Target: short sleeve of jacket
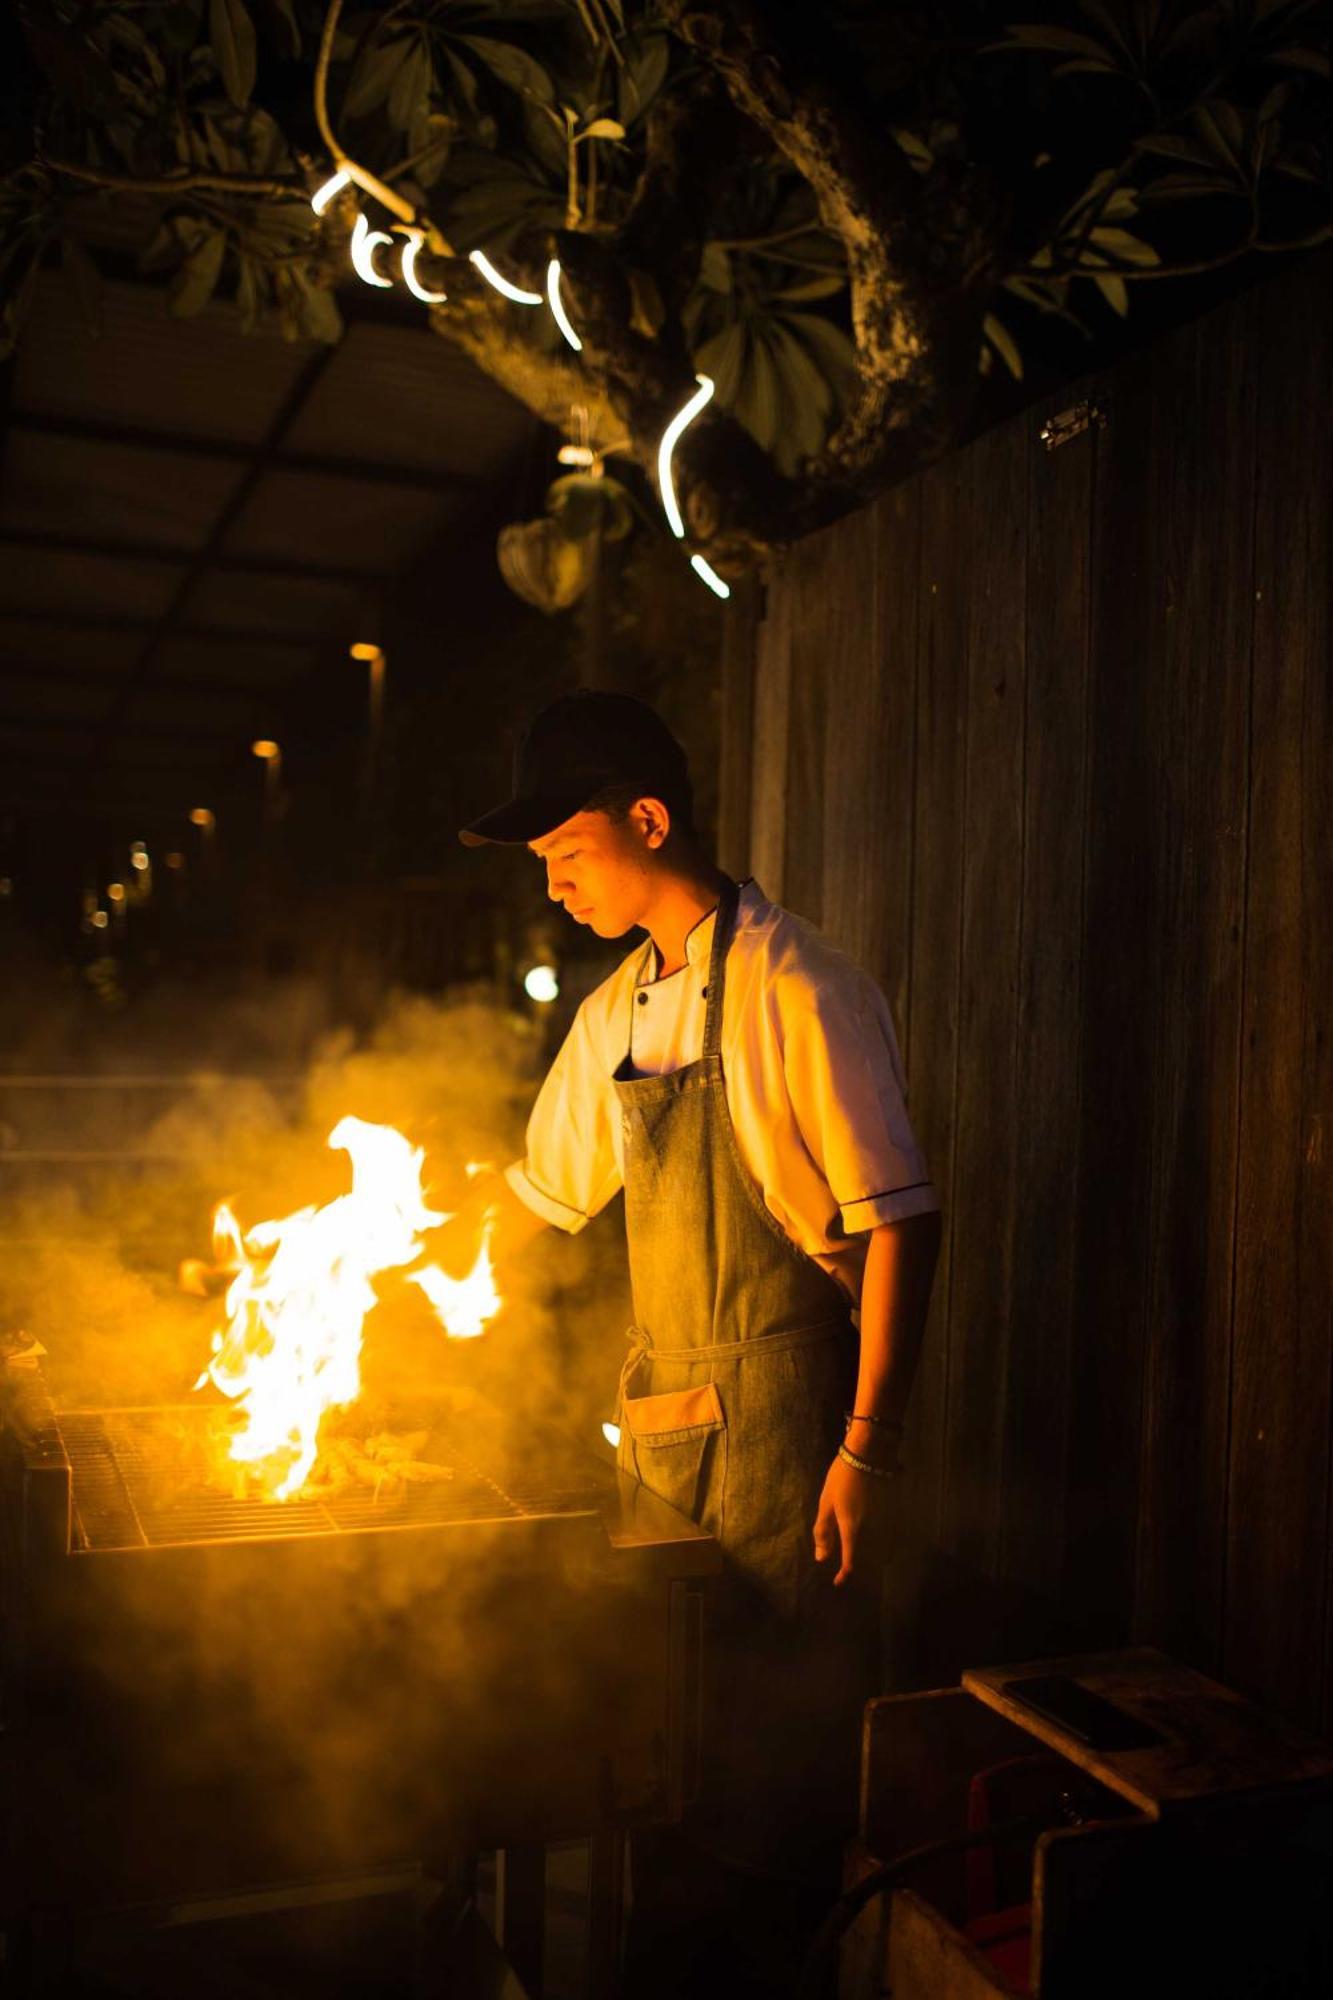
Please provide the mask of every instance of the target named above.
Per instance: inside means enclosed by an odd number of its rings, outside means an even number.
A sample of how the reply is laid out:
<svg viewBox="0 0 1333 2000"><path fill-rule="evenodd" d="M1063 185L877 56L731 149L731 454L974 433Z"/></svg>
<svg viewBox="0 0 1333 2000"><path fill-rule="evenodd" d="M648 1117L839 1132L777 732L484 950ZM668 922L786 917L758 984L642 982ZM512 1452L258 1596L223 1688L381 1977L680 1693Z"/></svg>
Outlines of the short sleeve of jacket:
<svg viewBox="0 0 1333 2000"><path fill-rule="evenodd" d="M504 1176L518 1198L544 1221L575 1234L616 1194L623 1178L614 1146L611 1119L615 1108L614 1091L594 1039L586 1003L580 1010L542 1085L528 1123L524 1158L511 1164Z"/></svg>
<svg viewBox="0 0 1333 2000"><path fill-rule="evenodd" d="M827 1182L847 1233L857 1233L939 1208L938 1198L908 1116L901 1059L887 1002L875 983L849 960L831 952L825 964L776 982L772 998L780 1010L784 1071L792 1108L801 1136Z"/></svg>

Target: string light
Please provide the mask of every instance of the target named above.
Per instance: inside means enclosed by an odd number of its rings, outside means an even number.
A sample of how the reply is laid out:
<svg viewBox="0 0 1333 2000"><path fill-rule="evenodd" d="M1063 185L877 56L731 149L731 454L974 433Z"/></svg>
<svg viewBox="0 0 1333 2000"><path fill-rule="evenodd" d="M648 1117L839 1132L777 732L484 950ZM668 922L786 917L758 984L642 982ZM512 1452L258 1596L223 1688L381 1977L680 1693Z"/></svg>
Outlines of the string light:
<svg viewBox="0 0 1333 2000"><path fill-rule="evenodd" d="M469 254L469 260L485 280L503 296L515 303L526 305L539 305L543 303L542 293L525 290L513 284L500 273L481 250L475 249Z"/></svg>
<svg viewBox="0 0 1333 2000"><path fill-rule="evenodd" d="M674 486L672 459L675 447L684 431L712 397L715 384L709 376L697 375L699 387L664 430L658 452L658 481L663 507L674 536L678 539L684 537L685 529Z"/></svg>
<svg viewBox="0 0 1333 2000"><path fill-rule="evenodd" d="M321 186L311 198L311 207L317 215L322 215L332 201L351 181L351 174L344 169L337 172Z"/></svg>
<svg viewBox="0 0 1333 2000"><path fill-rule="evenodd" d="M534 1001L543 1004L548 1004L558 998L560 989L556 969L550 965L543 963L533 966L527 973L523 981L525 993Z"/></svg>
<svg viewBox="0 0 1333 2000"><path fill-rule="evenodd" d="M694 554L691 558L691 567L717 596L724 600L730 597L730 586L715 572L702 555Z"/></svg>
<svg viewBox="0 0 1333 2000"><path fill-rule="evenodd" d="M565 339L575 352L581 352L583 343L569 320L561 294L561 268L558 260L552 258L547 269L547 299L552 315Z"/></svg>
<svg viewBox="0 0 1333 2000"><path fill-rule="evenodd" d="M401 252L401 268L404 281L408 289L418 300L429 305L446 302L447 293L443 291L432 291L423 286L417 277L415 267L418 253L424 242L424 231L411 230Z"/></svg>
<svg viewBox="0 0 1333 2000"><path fill-rule="evenodd" d="M614 1449L619 1447L621 1433L620 1427L608 1421L602 1424L601 1428L603 1437Z"/></svg>
<svg viewBox="0 0 1333 2000"><path fill-rule="evenodd" d="M673 452L685 430L712 398L715 386L712 378L699 373L696 390L668 424L659 443L657 470L661 502L674 538L684 539L685 525L674 485ZM359 278L378 289L391 289L393 280L381 275L374 262L376 249L393 241L387 232L372 230L363 212L357 216L350 244L351 261ZM428 289L416 274L417 257L426 239L423 229L408 225L399 259L403 281L413 296L428 306L446 302L447 293ZM544 299L566 343L576 353L582 353L584 343L571 322L562 295L562 270L558 259L552 258L547 265ZM543 294L518 286L504 276L481 249L470 251L468 260L490 286L512 303L535 307L543 303ZM330 177L310 199L317 215L353 180L360 182L362 172L349 164ZM700 554L690 556L692 570L723 601L731 597L730 587ZM566 443L557 454L562 464L595 464L595 456L585 443Z"/></svg>
<svg viewBox="0 0 1333 2000"><path fill-rule="evenodd" d="M385 289L392 288L392 280L379 275L374 264L374 252L377 246L391 244L393 238L385 232L371 230L365 214L358 214L351 241L350 252L352 264L358 276L369 285Z"/></svg>

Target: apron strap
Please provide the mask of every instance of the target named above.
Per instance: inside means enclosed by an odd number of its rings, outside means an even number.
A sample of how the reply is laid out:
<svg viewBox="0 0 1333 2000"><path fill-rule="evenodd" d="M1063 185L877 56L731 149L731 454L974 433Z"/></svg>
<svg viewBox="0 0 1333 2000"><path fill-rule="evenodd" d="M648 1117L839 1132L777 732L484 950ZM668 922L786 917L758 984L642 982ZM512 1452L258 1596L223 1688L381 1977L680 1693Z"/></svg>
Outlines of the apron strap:
<svg viewBox="0 0 1333 2000"><path fill-rule="evenodd" d="M739 901L739 885L729 880L721 894L717 908L709 965L702 1053L705 1058L716 1055L720 1052L726 957L734 933Z"/></svg>

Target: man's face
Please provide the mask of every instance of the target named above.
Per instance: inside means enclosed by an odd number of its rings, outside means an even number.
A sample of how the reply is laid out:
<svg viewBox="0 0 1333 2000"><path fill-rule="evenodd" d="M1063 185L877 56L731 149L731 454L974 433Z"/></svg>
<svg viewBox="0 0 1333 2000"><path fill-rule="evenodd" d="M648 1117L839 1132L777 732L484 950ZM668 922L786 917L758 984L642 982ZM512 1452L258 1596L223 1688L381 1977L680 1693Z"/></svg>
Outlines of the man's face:
<svg viewBox="0 0 1333 2000"><path fill-rule="evenodd" d="M563 906L573 918L606 939L618 938L642 923L651 895L653 872L650 857L661 842L660 833L640 807L635 807L625 821L616 821L602 811L581 811L549 834L528 844L532 852L545 864L549 899Z"/></svg>

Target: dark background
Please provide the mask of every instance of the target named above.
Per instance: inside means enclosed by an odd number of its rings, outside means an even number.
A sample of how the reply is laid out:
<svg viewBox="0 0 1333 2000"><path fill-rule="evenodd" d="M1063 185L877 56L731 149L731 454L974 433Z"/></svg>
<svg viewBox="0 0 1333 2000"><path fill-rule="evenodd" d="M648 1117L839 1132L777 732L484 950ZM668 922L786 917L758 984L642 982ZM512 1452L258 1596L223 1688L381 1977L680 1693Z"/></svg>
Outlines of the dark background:
<svg viewBox="0 0 1333 2000"><path fill-rule="evenodd" d="M816 920L873 968L891 996L909 1070L912 1111L943 1200L946 1235L913 1410L899 1551L890 1570L890 1671L895 1685L951 1681L963 1665L1134 1639L1156 1643L1310 1725L1328 1727L1333 1681L1329 1620L1333 1218L1329 1154L1333 1099L1333 662L1330 657L1333 497L1333 266L1324 252L1017 416L775 565L755 648L727 651L724 826L768 890ZM1108 418L1048 454L1040 424L1087 398Z"/></svg>

